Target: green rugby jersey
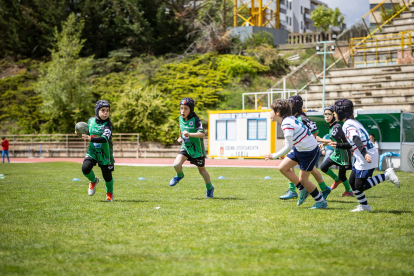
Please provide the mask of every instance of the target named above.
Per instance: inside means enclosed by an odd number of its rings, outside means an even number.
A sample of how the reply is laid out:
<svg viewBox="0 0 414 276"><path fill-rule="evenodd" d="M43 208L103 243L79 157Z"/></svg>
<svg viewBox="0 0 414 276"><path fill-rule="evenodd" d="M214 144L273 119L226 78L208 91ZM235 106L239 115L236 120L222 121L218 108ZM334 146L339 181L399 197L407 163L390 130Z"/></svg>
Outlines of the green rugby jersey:
<svg viewBox="0 0 414 276"><path fill-rule="evenodd" d="M105 143L98 143L90 142L87 152L85 157L89 157L99 162L99 164L104 165L114 164L115 162L113 156L112 130L112 124L110 120L102 121L96 119L96 117L93 117L88 120L89 134L92 137L104 137L107 142Z"/></svg>
<svg viewBox="0 0 414 276"><path fill-rule="evenodd" d="M346 166L351 164L351 154L349 149L345 149L336 147L334 151L330 156L331 159L338 164L342 166ZM329 134L332 141L339 143L348 143L345 134L342 129L342 126L337 122L336 122L329 127Z"/></svg>
<svg viewBox="0 0 414 276"><path fill-rule="evenodd" d="M187 152L192 158L205 157L204 139L202 138L186 137L182 134L184 131L188 131L190 133L204 132L204 130L201 121L197 115L194 115L193 117L186 121L180 115L179 119L181 134L183 140L181 149L188 151Z"/></svg>
<svg viewBox="0 0 414 276"><path fill-rule="evenodd" d="M299 113L295 116L294 117L296 118L305 125L309 129L312 134L316 134L320 132L319 131L315 122L311 121L304 113Z"/></svg>

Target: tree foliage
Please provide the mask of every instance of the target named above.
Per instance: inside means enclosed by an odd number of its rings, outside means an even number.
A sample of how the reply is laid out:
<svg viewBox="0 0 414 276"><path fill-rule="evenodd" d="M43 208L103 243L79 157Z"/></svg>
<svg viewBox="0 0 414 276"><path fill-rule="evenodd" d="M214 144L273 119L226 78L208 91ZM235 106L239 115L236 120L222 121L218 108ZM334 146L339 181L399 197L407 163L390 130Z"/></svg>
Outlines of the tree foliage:
<svg viewBox="0 0 414 276"><path fill-rule="evenodd" d="M91 86L87 81L87 77L91 72L92 57L88 58L79 58L79 54L85 41L80 38L84 23L81 19L77 24L75 15L71 14L66 22L63 23L62 32L55 31L55 40L54 49L52 49L52 60L42 70L35 90L40 94L43 100L43 105L42 110L48 118L48 123L44 126L50 131L70 132L77 121L80 121L90 114L93 109L91 95Z"/></svg>
<svg viewBox="0 0 414 276"><path fill-rule="evenodd" d="M323 5L318 5L318 6L311 14L311 20L315 21L314 22L313 25L318 28L322 31L324 32L328 31L330 27L340 27L344 20L344 16L340 12L339 8L335 8L335 10L332 9Z"/></svg>

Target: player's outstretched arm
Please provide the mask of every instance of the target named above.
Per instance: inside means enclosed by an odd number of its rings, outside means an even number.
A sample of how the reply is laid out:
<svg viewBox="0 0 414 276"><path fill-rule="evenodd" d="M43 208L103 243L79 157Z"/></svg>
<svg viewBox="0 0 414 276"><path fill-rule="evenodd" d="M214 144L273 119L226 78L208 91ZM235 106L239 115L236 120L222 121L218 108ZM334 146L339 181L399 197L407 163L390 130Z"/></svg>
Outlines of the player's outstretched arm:
<svg viewBox="0 0 414 276"><path fill-rule="evenodd" d="M287 136L284 141L284 145L281 150L276 153L271 153L267 154L264 156L266 161L270 159L275 159L285 155L293 148L293 136Z"/></svg>

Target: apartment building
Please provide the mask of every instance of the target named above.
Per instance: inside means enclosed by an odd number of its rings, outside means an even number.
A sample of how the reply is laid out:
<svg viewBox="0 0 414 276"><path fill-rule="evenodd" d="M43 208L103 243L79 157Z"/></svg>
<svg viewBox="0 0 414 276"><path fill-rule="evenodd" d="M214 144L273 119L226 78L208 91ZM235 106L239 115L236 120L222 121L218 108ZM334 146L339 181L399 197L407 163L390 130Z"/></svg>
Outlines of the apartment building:
<svg viewBox="0 0 414 276"><path fill-rule="evenodd" d="M313 21L309 18L312 11L316 9L318 5L323 5L327 7L329 6L325 3L317 0L296 0L292 1L286 0L280 0L280 28L285 29L292 33L298 33L313 32L318 30L313 25ZM346 28L346 16L344 15L345 19L342 27Z"/></svg>

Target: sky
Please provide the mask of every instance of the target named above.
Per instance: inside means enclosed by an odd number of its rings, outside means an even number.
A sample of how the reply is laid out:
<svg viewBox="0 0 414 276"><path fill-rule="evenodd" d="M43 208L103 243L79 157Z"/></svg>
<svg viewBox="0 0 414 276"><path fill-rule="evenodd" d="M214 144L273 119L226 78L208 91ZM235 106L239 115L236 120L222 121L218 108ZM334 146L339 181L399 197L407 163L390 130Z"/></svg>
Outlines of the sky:
<svg viewBox="0 0 414 276"><path fill-rule="evenodd" d="M369 0L319 0L327 4L331 8L335 9L334 8L338 7L340 9L341 13L346 15L347 17L347 27L349 27L357 21L370 10L369 5Z"/></svg>

